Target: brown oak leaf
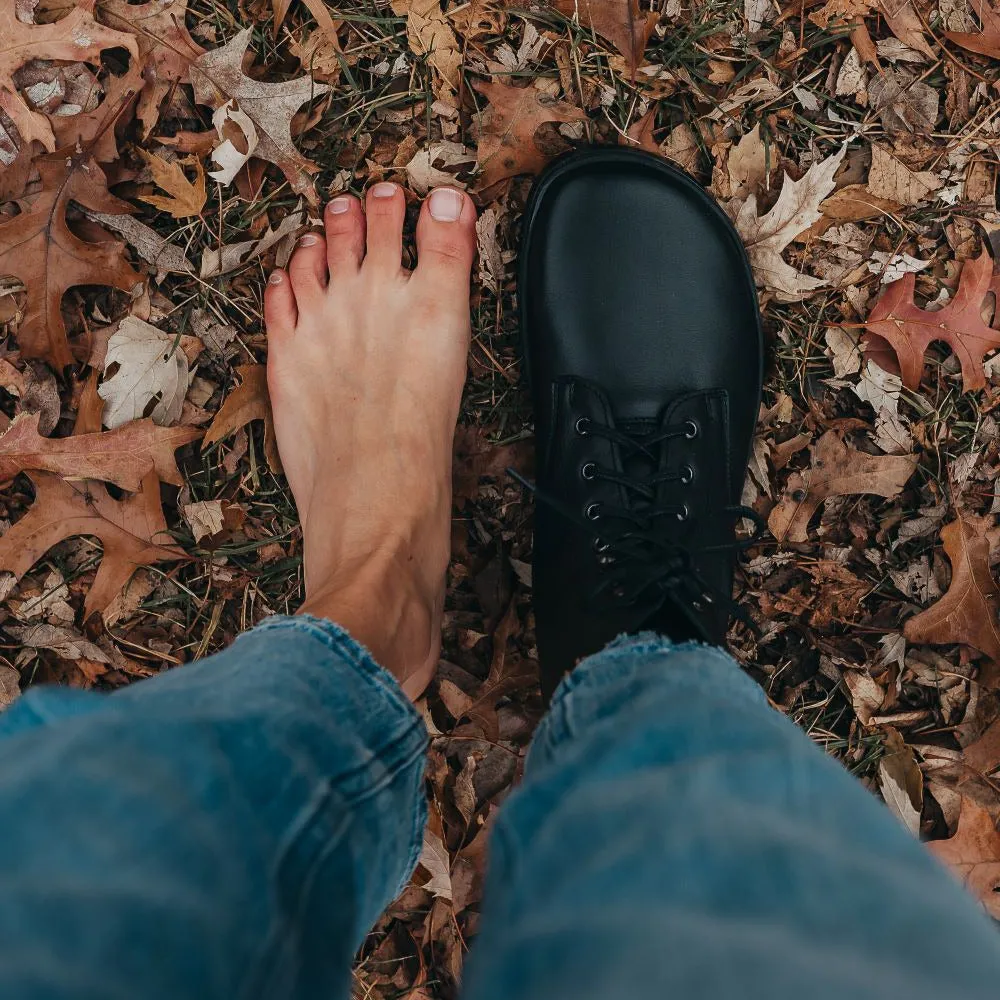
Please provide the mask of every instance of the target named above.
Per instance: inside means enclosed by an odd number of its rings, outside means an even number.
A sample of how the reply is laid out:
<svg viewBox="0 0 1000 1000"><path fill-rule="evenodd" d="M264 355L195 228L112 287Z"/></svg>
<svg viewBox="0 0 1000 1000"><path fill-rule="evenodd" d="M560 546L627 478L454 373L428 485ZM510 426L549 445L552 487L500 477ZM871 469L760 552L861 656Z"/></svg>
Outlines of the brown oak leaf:
<svg viewBox="0 0 1000 1000"><path fill-rule="evenodd" d="M252 29L248 28L239 32L225 45L208 52L192 63L190 73L196 100L216 110L232 102L250 119L256 131L257 146L253 151L254 156L275 164L283 171L293 190L315 203L318 199L309 175L318 171L318 166L301 154L292 141L291 120L302 104L329 91L329 86L317 83L307 76L285 82L273 83L252 79L242 71L242 62L250 41Z"/></svg>
<svg viewBox="0 0 1000 1000"><path fill-rule="evenodd" d="M982 25L982 32L945 32L945 37L950 41L969 51L995 59L1000 58L1000 15L992 10L988 0L972 0L971 5Z"/></svg>
<svg viewBox="0 0 1000 1000"><path fill-rule="evenodd" d="M71 201L93 211L114 214L132 213L131 206L108 193L105 177L93 160L82 155L55 155L35 160L43 183L39 196L27 210L0 225L0 272L19 278L25 284L27 299L25 314L17 328L17 339L24 358L42 358L58 371L73 362L61 310L62 295L72 287L85 284L108 285L128 292L143 279L126 261L123 244L110 239L99 243L86 242L69 230L66 213Z"/></svg>
<svg viewBox="0 0 1000 1000"><path fill-rule="evenodd" d="M439 99L446 100L460 88L463 56L458 40L439 0L392 0L392 10L398 16L406 16L407 41L411 50L418 55L426 55L429 63L435 72L434 93Z"/></svg>
<svg viewBox="0 0 1000 1000"><path fill-rule="evenodd" d="M148 135L158 120L160 105L170 90L178 84L190 82L189 70L191 63L206 51L193 39L186 26L187 0L154 0L141 4L133 4L123 0L100 0L97 13L105 24L135 36L143 63L144 82L136 113Z"/></svg>
<svg viewBox="0 0 1000 1000"><path fill-rule="evenodd" d="M0 481L7 481L19 473L30 470L44 470L70 478L101 480L133 492L139 489L142 478L152 471L169 484L180 486L184 483L173 456L176 449L200 437L203 431L189 427L159 427L150 419L137 420L103 433L76 434L65 438L43 438L38 432L39 414L24 413L18 416L0 437Z"/></svg>
<svg viewBox="0 0 1000 1000"><path fill-rule="evenodd" d="M84 146L98 163L109 163L117 159L119 155L116 138L115 122L122 119L125 111L134 100L142 86L142 68L140 63L133 59L125 72L120 75L109 74L104 82L105 92L103 100L92 111L71 115L53 115L49 118L58 148Z"/></svg>
<svg viewBox="0 0 1000 1000"><path fill-rule="evenodd" d="M942 341L950 346L960 361L965 391L984 388L986 383L983 362L986 353L1000 347L1000 332L990 327L980 315L991 284L993 263L985 249L979 257L967 260L962 269L959 286L950 302L938 311L932 312L920 308L914 304L915 274L911 273L889 284L864 323L867 334L865 349L867 354L874 354L889 348L897 360L904 385L913 390L918 389L923 371L925 351L933 341Z"/></svg>
<svg viewBox="0 0 1000 1000"><path fill-rule="evenodd" d="M1000 919L1000 836L988 811L964 796L955 835L949 839L930 842L926 845L940 861L950 867L967 888L982 904L993 919Z"/></svg>
<svg viewBox="0 0 1000 1000"><path fill-rule="evenodd" d="M523 173L536 173L545 166L548 158L534 142L535 131L544 123L583 121L586 117L583 111L563 101L558 100L532 87L520 88L506 85L480 82L474 86L491 103L480 118L478 129L478 187L488 188L502 180Z"/></svg>
<svg viewBox="0 0 1000 1000"><path fill-rule="evenodd" d="M582 26L592 30L612 43L625 58L632 78L642 60L645 48L660 16L655 12L644 12L640 10L638 0L555 0L554 7L566 16L577 18Z"/></svg>
<svg viewBox="0 0 1000 1000"><path fill-rule="evenodd" d="M121 47L126 49L134 61L139 62L139 50L134 36L100 25L92 16L94 0L79 0L66 16L53 23L39 25L22 21L17 16L17 0L0 0L0 37L4 38L0 51L0 108L11 118L23 142L40 141L50 152L56 145L51 124L45 115L32 110L17 91L13 78L17 70L33 60L65 60L69 62L86 61L95 66L100 64L101 53L106 49Z"/></svg>
<svg viewBox="0 0 1000 1000"><path fill-rule="evenodd" d="M812 463L807 470L790 476L782 497L769 516L768 523L771 532L778 541L803 542L807 541L809 520L824 501L831 496L869 494L890 498L899 493L917 467L916 455L888 456L874 456L848 447L833 430L825 433L811 449Z"/></svg>
<svg viewBox="0 0 1000 1000"><path fill-rule="evenodd" d="M108 607L129 580L136 569L160 561L185 559L184 552L172 544L161 507L159 482L154 472L143 477L140 491L121 501L112 499L102 484L88 481L71 483L47 472L33 472L28 474L35 486L36 498L29 511L0 538L0 571L12 573L18 581L54 545L68 538L81 535L96 536L101 542L104 550L101 564L85 602L85 616Z"/></svg>
<svg viewBox="0 0 1000 1000"><path fill-rule="evenodd" d="M237 371L242 383L229 393L216 415L203 440L202 449L221 440L234 431L254 420L263 420L265 428L264 448L266 460L272 472L279 475L283 471L275 440L273 419L266 377L266 365L238 366Z"/></svg>
<svg viewBox="0 0 1000 1000"><path fill-rule="evenodd" d="M998 592L989 569L990 544L985 532L993 526L991 518L965 516L957 518L941 530L942 547L952 566L952 579L948 590L937 602L907 621L904 627L904 637L911 643L942 644L963 643L987 655L996 663L1000 663L1000 633L997 628ZM980 677L981 683L989 683L989 679Z"/></svg>

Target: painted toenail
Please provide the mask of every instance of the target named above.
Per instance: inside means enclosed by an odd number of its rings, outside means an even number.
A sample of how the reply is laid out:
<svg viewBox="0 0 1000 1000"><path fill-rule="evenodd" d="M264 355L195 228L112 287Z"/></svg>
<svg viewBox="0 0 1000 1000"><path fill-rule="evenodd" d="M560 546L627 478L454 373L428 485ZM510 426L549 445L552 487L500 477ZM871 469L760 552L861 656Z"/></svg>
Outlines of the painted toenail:
<svg viewBox="0 0 1000 1000"><path fill-rule="evenodd" d="M382 182L373 186L372 193L375 198L391 198L396 194L397 187L394 183Z"/></svg>
<svg viewBox="0 0 1000 1000"><path fill-rule="evenodd" d="M275 272L270 275L269 279L269 283L273 285L277 285L281 283L283 279L283 275L279 272Z"/></svg>
<svg viewBox="0 0 1000 1000"><path fill-rule="evenodd" d="M429 201L429 210L432 217L437 221L450 222L458 221L462 214L463 198L460 193L452 189L445 188L436 190L431 194Z"/></svg>
<svg viewBox="0 0 1000 1000"><path fill-rule="evenodd" d="M350 199L347 197L339 197L329 202L327 209L330 214L342 214L347 212L350 207Z"/></svg>
<svg viewBox="0 0 1000 1000"><path fill-rule="evenodd" d="M315 245L318 241L318 238L312 234L306 234L300 238L298 245L306 247Z"/></svg>

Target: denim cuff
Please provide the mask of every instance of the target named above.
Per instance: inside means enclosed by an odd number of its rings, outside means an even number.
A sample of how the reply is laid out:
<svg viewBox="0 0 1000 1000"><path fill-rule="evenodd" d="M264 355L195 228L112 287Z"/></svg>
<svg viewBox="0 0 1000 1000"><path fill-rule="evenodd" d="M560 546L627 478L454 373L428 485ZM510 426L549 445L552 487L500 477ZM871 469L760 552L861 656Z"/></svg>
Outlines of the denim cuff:
<svg viewBox="0 0 1000 1000"><path fill-rule="evenodd" d="M726 692L729 697L764 699L763 692L740 668L734 659L720 647L696 641L677 643L655 631L618 636L600 652L585 659L562 680L555 693L548 713L537 731L531 753L536 765L553 754L560 745L573 740L591 726L620 710L627 703L655 689L658 695L669 695L669 687L676 686L678 690L702 689L713 693Z"/></svg>

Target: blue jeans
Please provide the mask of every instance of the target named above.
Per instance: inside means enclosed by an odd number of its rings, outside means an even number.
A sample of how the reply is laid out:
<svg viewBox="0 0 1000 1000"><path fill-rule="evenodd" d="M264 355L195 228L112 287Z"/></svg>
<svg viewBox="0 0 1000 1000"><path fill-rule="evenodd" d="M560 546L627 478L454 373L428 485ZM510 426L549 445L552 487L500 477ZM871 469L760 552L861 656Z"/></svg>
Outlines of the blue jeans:
<svg viewBox="0 0 1000 1000"><path fill-rule="evenodd" d="M423 722L392 679L340 627L314 619L275 617L238 639L228 651L108 695L51 688L32 690L0 718L0 994L4 999L183 1000L335 1000L347 998L351 957L382 909L404 885L419 855L423 822ZM580 666L562 686L534 742L523 783L495 824L482 928L465 977L469 1000L606 1000L638 997L842 1000L995 997L1000 981L1000 937L975 904L895 819L791 723L769 708L759 688L720 650L647 636L618 641Z"/></svg>

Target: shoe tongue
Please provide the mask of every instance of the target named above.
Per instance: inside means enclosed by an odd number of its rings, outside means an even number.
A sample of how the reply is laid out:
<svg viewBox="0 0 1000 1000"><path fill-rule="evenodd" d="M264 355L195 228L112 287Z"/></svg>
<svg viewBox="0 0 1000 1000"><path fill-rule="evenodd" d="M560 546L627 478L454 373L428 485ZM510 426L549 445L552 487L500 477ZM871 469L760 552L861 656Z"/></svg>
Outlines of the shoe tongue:
<svg viewBox="0 0 1000 1000"><path fill-rule="evenodd" d="M626 454L626 449L621 449L621 459L623 472L629 477L639 481L647 480L658 471L658 463L638 449ZM658 429L657 422L646 420L618 421L618 429L640 441ZM637 494L630 494L629 499L634 509L641 509L650 504ZM658 446L651 450L654 458L658 458Z"/></svg>

